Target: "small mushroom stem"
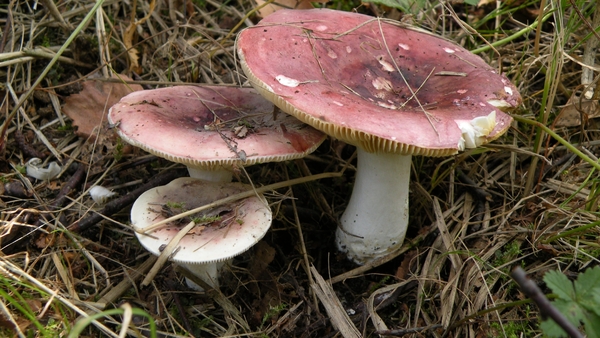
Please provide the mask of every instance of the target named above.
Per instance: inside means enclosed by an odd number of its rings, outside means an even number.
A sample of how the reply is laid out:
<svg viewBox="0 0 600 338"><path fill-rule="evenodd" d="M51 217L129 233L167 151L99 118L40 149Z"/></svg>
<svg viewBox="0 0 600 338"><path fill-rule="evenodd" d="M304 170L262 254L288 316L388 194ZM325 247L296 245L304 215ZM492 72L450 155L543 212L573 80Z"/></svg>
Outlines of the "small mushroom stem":
<svg viewBox="0 0 600 338"><path fill-rule="evenodd" d="M358 147L358 157L357 172L353 192L348 205L340 220L340 225L336 233L336 242L340 251L346 252L349 258L359 264L364 264L373 259L386 254L401 246L406 233L408 222L408 203L411 161L411 155L381 154L370 153Z"/></svg>
<svg viewBox="0 0 600 338"><path fill-rule="evenodd" d="M224 266L232 261L232 259L216 262L199 264L189 263L177 263L184 267L193 274L211 286L215 289L219 289L219 277ZM186 278L186 283L188 287L197 291L204 291L204 288L195 283L191 279Z"/></svg>
<svg viewBox="0 0 600 338"><path fill-rule="evenodd" d="M221 169L216 169L212 170L204 169L196 167L188 166L188 170L190 177L200 179L206 181L220 183L231 182L232 180L233 174L232 170L228 170L223 168Z"/></svg>

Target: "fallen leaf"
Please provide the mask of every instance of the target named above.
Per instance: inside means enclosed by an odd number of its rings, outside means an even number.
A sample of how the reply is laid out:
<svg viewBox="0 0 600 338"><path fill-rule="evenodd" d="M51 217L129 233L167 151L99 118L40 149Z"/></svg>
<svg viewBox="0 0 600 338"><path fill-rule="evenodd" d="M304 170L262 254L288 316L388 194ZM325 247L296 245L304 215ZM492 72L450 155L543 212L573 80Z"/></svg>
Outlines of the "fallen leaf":
<svg viewBox="0 0 600 338"><path fill-rule="evenodd" d="M134 47L133 39L136 32L138 26L144 23L150 16L154 10L155 6L155 0L151 0L149 7L150 6L148 13L143 19L137 20L133 17L130 23L126 29L123 38L123 42L127 50L127 53L129 57L130 65L129 69L141 75L142 70L138 62L138 51ZM131 13L135 13L135 10Z"/></svg>
<svg viewBox="0 0 600 338"><path fill-rule="evenodd" d="M411 250L405 254L404 258L401 263L398 267L396 271L395 276L400 280L405 280L409 276L410 268L411 263L416 256L417 255L417 251L415 250Z"/></svg>
<svg viewBox="0 0 600 338"><path fill-rule="evenodd" d="M573 94L567 103L562 109L554 124L557 127L572 127L581 125L581 115L580 111L583 112L586 119L600 117L600 108L598 100L589 100Z"/></svg>
<svg viewBox="0 0 600 338"><path fill-rule="evenodd" d="M73 120L73 126L77 127L76 135L94 140L94 128L101 125L103 121L107 121L106 115L110 107L118 102L124 96L134 91L138 91L144 89L139 85L106 82L95 80L83 81L83 90L76 94L71 95L66 98L63 107L63 112ZM119 77L124 80L132 80L121 74Z"/></svg>

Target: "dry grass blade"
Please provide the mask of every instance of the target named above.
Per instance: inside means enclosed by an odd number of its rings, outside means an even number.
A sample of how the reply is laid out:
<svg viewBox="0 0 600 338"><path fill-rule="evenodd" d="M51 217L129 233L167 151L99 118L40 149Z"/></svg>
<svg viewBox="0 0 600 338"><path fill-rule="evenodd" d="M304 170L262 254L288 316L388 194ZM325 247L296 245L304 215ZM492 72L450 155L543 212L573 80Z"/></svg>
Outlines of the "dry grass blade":
<svg viewBox="0 0 600 338"><path fill-rule="evenodd" d="M243 28L257 25L262 7L250 0L228 1L91 1L13 0L0 5L0 109L2 113L0 151L0 335L58 337L93 316L103 316L81 331L87 336L149 336L152 330L166 337L319 337L338 335L337 326L351 337L387 335L428 335L432 337L537 337L543 335L537 307L525 301L508 274L519 265L544 292L544 275L551 270L561 271L573 281L584 270L599 265L600 209L598 91L598 5L581 0L538 2L481 1L477 6L462 2L395 1L406 5L395 9L368 2L334 0L314 5L372 15L371 23L392 24L445 37L476 53L517 86L524 100L507 135L487 146L444 159L413 156L410 193L410 222L404 246L362 266L351 265L336 249L334 234L353 188L356 160L354 147L331 140L302 162L257 165L235 173L239 182L255 184L256 191L265 191L274 214L272 228L257 247L237 257L220 282L220 290L190 291L182 280L195 277L168 263L148 274L157 259L142 248L129 224L129 204L152 182L166 183L184 172L168 161L152 157L120 141L99 115L112 104L103 97L80 92L83 80L99 76L106 92L115 92L115 83L140 84L146 89L187 84L218 84L232 87L248 85L236 59L235 35ZM402 57L392 60L390 76L413 83L399 94L413 101L417 115L445 108L441 101L423 102L426 88L434 78L454 81L471 75L446 69L409 71ZM61 160L62 176L49 181L29 179L24 168L31 157L44 157L48 162ZM121 195L102 208L87 194L92 185L102 185ZM377 53L389 57L397 47L375 27ZM314 31L288 38L290 42L307 39L316 52L321 42ZM76 119L62 114L78 96L81 116ZM367 100L366 91L346 86L347 95L358 101ZM310 53L296 56L299 67L308 60L325 64ZM110 79L110 74L125 74L134 80ZM331 320L319 312L319 301L325 304ZM360 34L355 28L332 38ZM85 173L85 179L70 181L77 171ZM144 277L152 280L146 288L139 287ZM285 1L291 8L306 1ZM80 122L93 122L87 133ZM346 309L370 316L347 315ZM374 71L355 66L352 72ZM92 143L86 140L91 133L98 138ZM254 195L253 190L231 199ZM102 103L84 108L92 100Z"/></svg>
<svg viewBox="0 0 600 338"><path fill-rule="evenodd" d="M335 328L339 331L344 338L360 338L362 336L349 317L335 293L330 283L326 282L323 278L313 266L310 267L315 282L311 283L311 287L314 291L326 310L330 320Z"/></svg>
<svg viewBox="0 0 600 338"><path fill-rule="evenodd" d="M3 257L0 257L0 272L6 276L15 276L15 278L21 278L31 283L43 291L55 298L63 304L80 315L86 317L89 315L84 310L77 306L71 301L62 295L57 291L51 289L45 285L45 283L35 278L10 261ZM119 337L114 332L100 322L94 320L92 323L105 334L111 337Z"/></svg>

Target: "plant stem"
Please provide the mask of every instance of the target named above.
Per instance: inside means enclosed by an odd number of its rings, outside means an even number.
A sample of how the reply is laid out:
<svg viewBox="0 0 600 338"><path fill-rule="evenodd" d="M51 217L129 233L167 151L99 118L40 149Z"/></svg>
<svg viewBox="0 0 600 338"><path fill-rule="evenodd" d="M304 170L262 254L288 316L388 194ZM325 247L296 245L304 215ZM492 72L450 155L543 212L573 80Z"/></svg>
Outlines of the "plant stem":
<svg viewBox="0 0 600 338"><path fill-rule="evenodd" d="M583 160L589 163L593 167L598 170L600 170L600 164L589 157L582 152L566 140L561 137L552 130L540 122L524 118L520 116L516 115L510 115L517 121L532 125L541 129L542 129L552 137L567 148L569 150L574 153Z"/></svg>
<svg viewBox="0 0 600 338"><path fill-rule="evenodd" d="M567 318L555 307L552 304L537 285L537 284L527 277L525 271L520 267L516 267L510 274L513 279L518 284L525 295L530 298L536 303L542 314L547 316L554 320L571 338L583 338L583 336L573 324L567 320Z"/></svg>
<svg viewBox="0 0 600 338"><path fill-rule="evenodd" d="M472 50L471 49L471 53L478 54L487 51L493 47L501 46L526 34L533 30L538 26L539 22L536 20L535 22L528 26L520 30L514 34L507 37L482 47ZM542 24L553 15L553 11L551 11L545 15L542 20Z"/></svg>

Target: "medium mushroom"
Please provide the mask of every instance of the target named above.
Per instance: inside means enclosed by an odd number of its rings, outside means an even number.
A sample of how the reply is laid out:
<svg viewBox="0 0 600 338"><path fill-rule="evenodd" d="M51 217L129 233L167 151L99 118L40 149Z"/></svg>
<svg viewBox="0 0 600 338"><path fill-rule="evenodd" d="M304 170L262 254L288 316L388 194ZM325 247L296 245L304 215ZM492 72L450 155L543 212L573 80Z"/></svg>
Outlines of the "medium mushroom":
<svg viewBox="0 0 600 338"><path fill-rule="evenodd" d="M110 109L108 116L109 122L115 125L118 133L125 141L158 156L186 165L192 177L217 182L226 182L231 181L234 168L258 163L282 161L304 157L316 149L325 138L324 134L286 114L276 114L274 105L263 98L251 88L208 86L179 86L134 92L124 97Z"/></svg>
<svg viewBox="0 0 600 338"><path fill-rule="evenodd" d="M505 76L499 74L480 58L454 43L432 34L394 21L327 9L280 10L239 34L237 44L241 65L251 84L265 97L286 112L334 137L357 147L358 159L356 179L353 192L336 234L337 246L354 261L361 264L398 248L404 240L408 222L408 195L412 155L449 156L468 147L475 147L496 139L508 129L512 118L503 112L514 108L522 102L516 88Z"/></svg>
<svg viewBox="0 0 600 338"><path fill-rule="evenodd" d="M158 256L165 247L191 219L197 225L179 241L178 247L170 258L175 263L181 265L213 287L218 288L218 279L221 269L227 261L251 248L263 237L271 225L272 215L265 198L255 196L213 209L205 213L180 220L177 224L168 224L148 234L143 233L144 229L171 216L171 212L178 213L196 208L237 193L252 189L248 185L230 182L209 182L194 178L185 177L176 179L166 185L151 189L142 194L135 202L131 210L132 223L140 232L135 233L143 246L153 254ZM203 290L195 283L187 279L188 286L197 290Z"/></svg>

